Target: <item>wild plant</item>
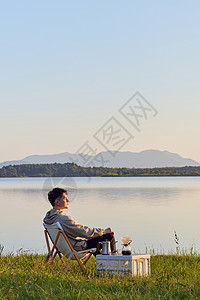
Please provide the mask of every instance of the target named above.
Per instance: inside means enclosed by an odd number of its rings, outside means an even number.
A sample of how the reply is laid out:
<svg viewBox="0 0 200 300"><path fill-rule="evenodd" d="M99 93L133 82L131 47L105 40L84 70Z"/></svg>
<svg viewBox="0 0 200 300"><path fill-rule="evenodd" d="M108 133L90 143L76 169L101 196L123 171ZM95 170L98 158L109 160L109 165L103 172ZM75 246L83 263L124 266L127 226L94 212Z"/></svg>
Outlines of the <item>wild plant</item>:
<svg viewBox="0 0 200 300"><path fill-rule="evenodd" d="M0 257L1 257L4 247L4 246L0 244Z"/></svg>
<svg viewBox="0 0 200 300"><path fill-rule="evenodd" d="M180 252L179 238L175 230L174 232L174 236L175 236L174 240L176 244L176 251L178 255Z"/></svg>

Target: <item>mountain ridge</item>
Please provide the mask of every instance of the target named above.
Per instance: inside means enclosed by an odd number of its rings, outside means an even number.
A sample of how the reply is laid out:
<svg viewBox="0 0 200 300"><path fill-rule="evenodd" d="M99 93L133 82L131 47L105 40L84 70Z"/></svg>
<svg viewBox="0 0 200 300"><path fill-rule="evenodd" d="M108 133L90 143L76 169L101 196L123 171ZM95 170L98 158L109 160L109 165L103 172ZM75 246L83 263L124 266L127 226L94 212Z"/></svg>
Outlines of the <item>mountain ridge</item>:
<svg viewBox="0 0 200 300"><path fill-rule="evenodd" d="M139 152L135 152L127 151L123 152L113 151L107 151L101 152L93 156L86 154L81 153L73 154L68 152L64 152L56 154L42 155L30 155L20 160L6 161L0 163L0 168L4 166L12 165L31 164L54 163L62 163L73 162L81 166L109 167L130 168L143 168L166 167L173 167L196 166L200 166L198 162L190 158L182 158L179 154L170 152L166 150L147 149Z"/></svg>

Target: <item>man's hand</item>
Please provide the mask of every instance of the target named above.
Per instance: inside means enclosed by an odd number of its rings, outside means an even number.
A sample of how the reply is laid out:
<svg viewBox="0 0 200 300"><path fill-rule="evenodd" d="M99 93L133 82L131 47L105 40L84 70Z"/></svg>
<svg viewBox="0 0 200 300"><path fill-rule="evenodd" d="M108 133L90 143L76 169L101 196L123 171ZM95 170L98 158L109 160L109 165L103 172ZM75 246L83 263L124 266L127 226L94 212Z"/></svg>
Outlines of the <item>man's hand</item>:
<svg viewBox="0 0 200 300"><path fill-rule="evenodd" d="M105 229L105 233L114 233L114 231L109 227Z"/></svg>

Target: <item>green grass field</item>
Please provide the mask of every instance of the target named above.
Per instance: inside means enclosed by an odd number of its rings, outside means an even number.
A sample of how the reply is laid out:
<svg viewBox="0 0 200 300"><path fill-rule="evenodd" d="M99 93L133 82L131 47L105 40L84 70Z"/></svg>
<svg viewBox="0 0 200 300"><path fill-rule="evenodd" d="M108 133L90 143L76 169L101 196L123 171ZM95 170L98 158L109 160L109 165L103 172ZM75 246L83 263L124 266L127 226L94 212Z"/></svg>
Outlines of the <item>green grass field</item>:
<svg viewBox="0 0 200 300"><path fill-rule="evenodd" d="M45 257L42 255L32 255L22 254L17 256L9 255L0 257L0 299L97 299L200 299L200 257L190 254L186 255L156 255L151 257L151 276L147 278L138 277L138 278L125 277L125 278L117 276L112 277L108 275L97 275L96 272L95 258L92 257L88 262L88 272L81 271L77 263L71 262L68 271L62 271L60 262L57 258L53 266L44 266Z"/></svg>

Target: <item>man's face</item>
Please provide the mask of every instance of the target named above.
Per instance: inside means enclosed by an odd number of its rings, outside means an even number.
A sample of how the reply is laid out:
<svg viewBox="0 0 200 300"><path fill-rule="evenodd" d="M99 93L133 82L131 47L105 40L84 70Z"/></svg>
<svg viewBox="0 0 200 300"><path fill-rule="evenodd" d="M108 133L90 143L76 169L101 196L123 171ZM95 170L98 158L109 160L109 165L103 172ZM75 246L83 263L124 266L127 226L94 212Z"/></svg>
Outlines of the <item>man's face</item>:
<svg viewBox="0 0 200 300"><path fill-rule="evenodd" d="M68 200L66 192L65 194L64 192L61 198L60 196L60 198L56 200L58 205L60 209L68 209L69 204L69 200Z"/></svg>

